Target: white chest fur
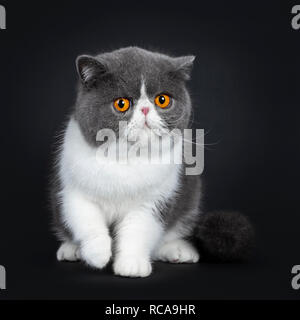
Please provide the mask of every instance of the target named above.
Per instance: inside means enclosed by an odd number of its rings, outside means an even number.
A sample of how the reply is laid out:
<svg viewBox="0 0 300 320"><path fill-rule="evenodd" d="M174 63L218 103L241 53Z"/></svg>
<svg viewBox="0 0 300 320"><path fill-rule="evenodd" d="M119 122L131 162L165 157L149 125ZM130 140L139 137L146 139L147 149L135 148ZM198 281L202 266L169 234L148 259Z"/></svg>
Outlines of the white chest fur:
<svg viewBox="0 0 300 320"><path fill-rule="evenodd" d="M124 213L129 210L137 208L144 205L148 205L152 207L161 202L172 197L178 188L180 169L180 165L170 164L133 163L121 164L115 162L103 161L99 161L97 152L97 148L91 146L87 143L82 135L78 124L75 120L71 119L66 130L60 161L60 174L63 190L70 189L75 189L99 204L104 211L106 211L112 217L114 213L118 215ZM174 152L181 154L181 148L174 145Z"/></svg>

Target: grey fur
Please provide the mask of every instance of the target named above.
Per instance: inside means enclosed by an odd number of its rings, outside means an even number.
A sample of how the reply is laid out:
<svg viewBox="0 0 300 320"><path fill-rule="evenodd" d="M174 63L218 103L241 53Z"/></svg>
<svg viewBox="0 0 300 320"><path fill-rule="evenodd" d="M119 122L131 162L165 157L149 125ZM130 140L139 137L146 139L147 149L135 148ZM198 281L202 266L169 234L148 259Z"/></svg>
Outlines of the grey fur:
<svg viewBox="0 0 300 320"><path fill-rule="evenodd" d="M72 240L73 236L71 230L70 231L62 219L61 210L61 202L59 194L61 190L61 185L58 174L58 169L57 165L54 165L52 177L50 184L50 201L52 213L52 216L51 227L53 231L59 240L63 242L63 241Z"/></svg>
<svg viewBox="0 0 300 320"><path fill-rule="evenodd" d="M96 139L97 132L103 128L108 128L114 130L118 135L119 121L127 121L131 118L134 108L134 104L139 98L142 80L145 80L146 91L149 97L154 99L155 96L163 92L170 94L174 99L176 105L164 110L157 110L168 125L171 130L175 127L174 122L179 129L187 128L191 111L191 105L190 98L184 83L189 77L194 56L190 56L175 58L134 47L130 47L107 53L101 54L95 57L85 55L78 57L76 62L80 80L77 101L75 106L74 115L87 141L92 145L101 144ZM132 103L132 107L125 113L117 112L112 106L112 101L119 97L126 97L130 99ZM88 80L84 74L84 69L89 73Z"/></svg>

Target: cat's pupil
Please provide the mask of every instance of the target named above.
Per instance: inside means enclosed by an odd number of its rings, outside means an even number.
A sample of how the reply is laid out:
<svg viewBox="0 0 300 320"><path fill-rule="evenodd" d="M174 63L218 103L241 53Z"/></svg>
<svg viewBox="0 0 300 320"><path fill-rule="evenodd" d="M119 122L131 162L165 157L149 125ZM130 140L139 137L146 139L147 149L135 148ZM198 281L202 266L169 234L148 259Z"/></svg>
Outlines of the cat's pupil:
<svg viewBox="0 0 300 320"><path fill-rule="evenodd" d="M164 104L165 102L165 97L164 96L160 96L159 99L160 104Z"/></svg>
<svg viewBox="0 0 300 320"><path fill-rule="evenodd" d="M118 104L120 108L124 108L125 104L125 101L123 100L119 100Z"/></svg>

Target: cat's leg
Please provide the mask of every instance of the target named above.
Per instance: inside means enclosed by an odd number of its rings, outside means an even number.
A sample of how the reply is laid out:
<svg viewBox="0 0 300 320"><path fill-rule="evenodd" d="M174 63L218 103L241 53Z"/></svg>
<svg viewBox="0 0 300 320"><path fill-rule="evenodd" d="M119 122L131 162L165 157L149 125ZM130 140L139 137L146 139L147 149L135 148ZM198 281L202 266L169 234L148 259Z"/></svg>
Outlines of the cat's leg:
<svg viewBox="0 0 300 320"><path fill-rule="evenodd" d="M79 246L71 241L66 241L62 243L57 252L57 260L60 261L69 261L71 262L80 260L80 250Z"/></svg>
<svg viewBox="0 0 300 320"><path fill-rule="evenodd" d="M151 254L158 242L163 232L163 227L161 223L153 214L152 209L146 210L145 209L132 212L126 215L117 227L116 234L116 255L113 268L116 275L131 277L146 277L150 275L152 270L151 261Z"/></svg>
<svg viewBox="0 0 300 320"><path fill-rule="evenodd" d="M166 233L156 249L153 256L154 260L167 262L174 263L194 263L198 262L200 257L198 252L192 243L185 239L183 237L178 228L174 228L174 229L167 232Z"/></svg>
<svg viewBox="0 0 300 320"><path fill-rule="evenodd" d="M84 194L76 190L64 190L62 196L62 212L65 223L72 232L75 243L79 243L80 247L80 258L92 267L101 269L109 262L112 253L111 248L111 240L108 228L106 224L104 215L97 204L88 199ZM67 244L63 244L65 250ZM70 245L68 243L69 248L70 250Z"/></svg>

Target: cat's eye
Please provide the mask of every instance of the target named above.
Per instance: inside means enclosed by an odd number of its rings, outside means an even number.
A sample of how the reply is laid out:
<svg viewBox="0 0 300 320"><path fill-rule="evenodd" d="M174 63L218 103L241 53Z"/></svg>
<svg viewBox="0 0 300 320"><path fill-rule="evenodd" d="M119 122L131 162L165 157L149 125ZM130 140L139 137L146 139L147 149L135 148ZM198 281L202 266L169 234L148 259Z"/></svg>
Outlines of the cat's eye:
<svg viewBox="0 0 300 320"><path fill-rule="evenodd" d="M155 99L155 103L158 107L163 108L165 108L169 106L171 101L171 99L169 95L165 94L159 94L161 95L157 95Z"/></svg>
<svg viewBox="0 0 300 320"><path fill-rule="evenodd" d="M118 111L123 112L127 111L129 109L130 105L131 104L129 99L125 98L119 98L114 101L114 106Z"/></svg>

